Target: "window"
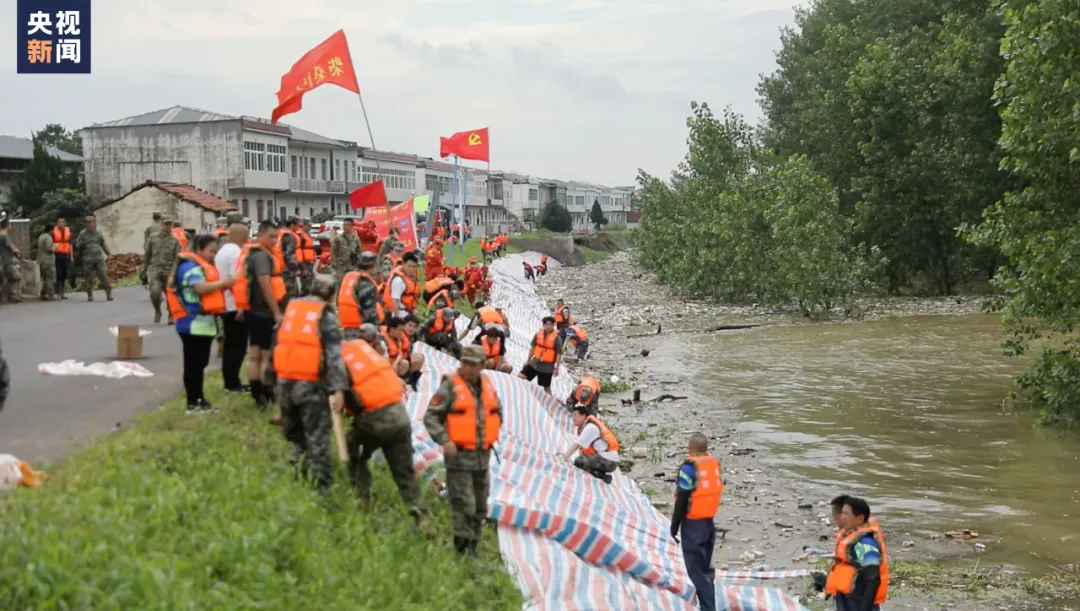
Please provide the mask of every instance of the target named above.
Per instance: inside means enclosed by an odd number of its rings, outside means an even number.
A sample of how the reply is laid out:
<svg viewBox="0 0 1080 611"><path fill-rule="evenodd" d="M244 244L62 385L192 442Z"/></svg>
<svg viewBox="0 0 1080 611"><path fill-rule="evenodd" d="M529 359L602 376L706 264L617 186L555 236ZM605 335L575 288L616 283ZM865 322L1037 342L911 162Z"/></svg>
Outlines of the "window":
<svg viewBox="0 0 1080 611"><path fill-rule="evenodd" d="M264 171L265 163L265 144L253 142L244 142L245 170Z"/></svg>
<svg viewBox="0 0 1080 611"><path fill-rule="evenodd" d="M309 217L314 217L315 215L315 208L313 207L309 207Z"/></svg>
<svg viewBox="0 0 1080 611"><path fill-rule="evenodd" d="M584 206L584 196L576 196L575 201L576 206Z"/></svg>
<svg viewBox="0 0 1080 611"><path fill-rule="evenodd" d="M291 156L291 178L298 178L298 163L297 156L293 155L295 156Z"/></svg>
<svg viewBox="0 0 1080 611"><path fill-rule="evenodd" d="M300 206L298 205L296 205L294 209L295 209L295 215L298 216L300 215Z"/></svg>
<svg viewBox="0 0 1080 611"><path fill-rule="evenodd" d="M334 169L333 174L331 178L333 180L342 180L341 167L341 159L335 159L334 164Z"/></svg>
<svg viewBox="0 0 1080 611"><path fill-rule="evenodd" d="M321 169L321 175L320 180L327 180L328 178L327 174L328 174L328 159L321 159L320 167Z"/></svg>
<svg viewBox="0 0 1080 611"><path fill-rule="evenodd" d="M308 178L315 179L316 175L316 160L313 158L309 158L309 174Z"/></svg>
<svg viewBox="0 0 1080 611"><path fill-rule="evenodd" d="M537 201L538 199L538 189L529 188L528 200L533 201Z"/></svg>
<svg viewBox="0 0 1080 611"><path fill-rule="evenodd" d="M266 172L285 173L285 162L287 150L285 146L277 145L266 145Z"/></svg>
<svg viewBox="0 0 1080 611"><path fill-rule="evenodd" d="M611 197L606 195L600 198L600 202L602 207L609 207L611 204Z"/></svg>
<svg viewBox="0 0 1080 611"><path fill-rule="evenodd" d="M240 209L241 207L241 212L245 217L249 217L249 205L247 199L242 199Z"/></svg>
<svg viewBox="0 0 1080 611"><path fill-rule="evenodd" d="M379 168L375 166L370 166L364 165L362 168L362 182L366 184L373 182L381 178L385 182L385 187L389 189L415 190L415 172L411 171L383 168Z"/></svg>

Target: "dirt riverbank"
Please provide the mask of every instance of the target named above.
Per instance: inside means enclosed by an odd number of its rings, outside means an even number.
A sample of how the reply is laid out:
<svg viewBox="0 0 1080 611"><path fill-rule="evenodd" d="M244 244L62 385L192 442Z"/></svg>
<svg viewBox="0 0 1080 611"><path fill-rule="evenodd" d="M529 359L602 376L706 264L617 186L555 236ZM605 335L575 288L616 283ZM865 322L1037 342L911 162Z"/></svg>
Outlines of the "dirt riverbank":
<svg viewBox="0 0 1080 611"><path fill-rule="evenodd" d="M573 375L592 374L619 391L604 394L601 413L622 441L624 458L634 461L629 473L662 513L671 513L675 471L683 459L688 435L699 429L710 436L712 452L722 459L726 486L718 527L728 529L718 541L714 563L719 570L774 570L818 568L833 548L828 499L847 490L826 488L767 467L768 448L747 447L735 429L741 415L719 398L704 396L694 387L693 372L681 367L679 355L685 351L687 334L704 333L721 324L811 324L795 314L749 306L729 306L681 300L633 264L629 252L617 252L606 260L581 267L553 269L537 282L538 292L551 304L563 297L590 336L591 354L585 362L568 364ZM1004 567L981 567L977 572L978 550L972 541L946 539L938 533L889 529L884 515L895 585L887 608L897 610L951 609L965 611L988 609L1063 609L1061 602L1039 603L1031 599L1075 595L1074 583L1031 579ZM863 302L863 319L934 314L969 314L982 311L979 297L933 299L887 299ZM773 584L801 597L810 608L826 608L807 594L804 580ZM630 398L636 388L644 401L637 406L622 406L621 400ZM754 328L721 333L755 333ZM664 395L677 397L659 402L651 400Z"/></svg>

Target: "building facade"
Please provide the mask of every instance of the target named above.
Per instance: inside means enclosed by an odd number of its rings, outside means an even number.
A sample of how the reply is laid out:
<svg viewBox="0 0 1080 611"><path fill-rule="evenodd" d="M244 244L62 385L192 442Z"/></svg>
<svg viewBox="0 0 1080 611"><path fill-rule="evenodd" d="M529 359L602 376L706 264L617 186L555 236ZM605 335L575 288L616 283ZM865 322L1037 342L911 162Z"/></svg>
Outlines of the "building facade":
<svg viewBox="0 0 1080 611"><path fill-rule="evenodd" d="M0 209L5 209L11 202L11 189L14 184L19 181L33 157L34 151L34 145L33 140L11 136L0 136ZM84 166L85 158L51 147L45 147L46 152L51 156L58 159L73 170L81 172Z"/></svg>

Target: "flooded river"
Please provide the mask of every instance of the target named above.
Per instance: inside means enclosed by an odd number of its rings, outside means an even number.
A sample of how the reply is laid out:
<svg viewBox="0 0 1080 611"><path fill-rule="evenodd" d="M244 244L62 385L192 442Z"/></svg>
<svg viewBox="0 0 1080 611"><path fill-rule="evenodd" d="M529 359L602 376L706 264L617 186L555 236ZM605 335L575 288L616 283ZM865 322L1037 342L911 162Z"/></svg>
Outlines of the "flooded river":
<svg viewBox="0 0 1080 611"><path fill-rule="evenodd" d="M1011 376L1025 364L999 355L1002 335L997 316L964 316L928 316L849 324L779 327L700 337L691 352L701 389L739 406L742 416L739 429L747 445L766 445L773 453L767 464L821 485L823 495L851 491L866 497L885 523L901 526L891 540L899 546L902 531L911 532L916 542L936 532L965 528L977 530L988 547L982 561L1012 563L1040 573L1050 564L1080 563L1080 435L1036 427L1031 412L1011 413L1002 410L1001 402L1012 387Z"/></svg>

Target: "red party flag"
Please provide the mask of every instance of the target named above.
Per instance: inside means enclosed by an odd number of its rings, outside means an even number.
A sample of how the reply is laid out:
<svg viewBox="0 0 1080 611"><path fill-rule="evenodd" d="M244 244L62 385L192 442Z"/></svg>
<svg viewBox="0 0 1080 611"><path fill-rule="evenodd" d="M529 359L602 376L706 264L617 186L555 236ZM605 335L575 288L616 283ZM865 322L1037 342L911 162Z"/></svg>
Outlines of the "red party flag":
<svg viewBox="0 0 1080 611"><path fill-rule="evenodd" d="M489 152L488 128L480 129L457 133L448 138L440 137L440 156L445 157L456 154L459 158L490 162Z"/></svg>
<svg viewBox="0 0 1080 611"><path fill-rule="evenodd" d="M302 107L302 99L304 94L324 84L334 84L359 95L359 89L347 41L343 30L339 30L299 59L287 73L282 76L280 89L277 93L278 104L271 116L271 121L276 124L281 117L299 111Z"/></svg>
<svg viewBox="0 0 1080 611"><path fill-rule="evenodd" d="M349 198L351 208L355 210L363 208L368 208L387 205L388 200L383 180L378 180L372 183L359 187L351 192Z"/></svg>

